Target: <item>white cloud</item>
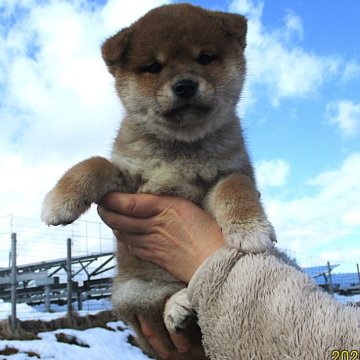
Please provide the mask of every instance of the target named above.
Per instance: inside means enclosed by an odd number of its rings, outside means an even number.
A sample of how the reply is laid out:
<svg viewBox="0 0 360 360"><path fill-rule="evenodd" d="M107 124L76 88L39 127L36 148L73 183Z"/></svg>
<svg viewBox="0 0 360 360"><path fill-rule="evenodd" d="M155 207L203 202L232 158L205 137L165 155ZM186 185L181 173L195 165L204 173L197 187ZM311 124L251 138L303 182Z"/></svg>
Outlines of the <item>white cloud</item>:
<svg viewBox="0 0 360 360"><path fill-rule="evenodd" d="M291 249L297 252L318 252L321 247L337 244L349 243L360 233L360 154L349 155L340 166L332 171L323 173L308 181L308 196L295 196L291 199L278 199L271 197L271 192L275 186L289 190L287 182L291 169L289 164L280 160L268 160L256 164L259 186L261 190L265 189L262 199L265 203L270 220L274 223L277 233L280 247ZM262 18L264 7L268 5L264 1L234 0L229 10L244 14L248 17L248 45L247 49L248 67L248 78L245 90L245 108L251 104L256 107L256 97L259 90L265 89L273 106L280 106L283 99L315 96L327 82L331 82L334 87L358 77L360 68L357 61L347 62L339 55L320 55L306 50L301 42L306 36L306 30L303 26L301 18L291 11L285 12L282 26L274 29L265 28ZM338 125L341 131L346 135L358 134L360 126L358 104L347 101L341 101L328 105L327 111L329 119ZM355 253L360 250L353 241L351 246Z"/></svg>
<svg viewBox="0 0 360 360"><path fill-rule="evenodd" d="M285 29L284 29L287 33L286 35L288 39L291 39L292 35L295 34L302 40L304 31L302 21L300 17L299 17L291 11L288 11L285 18Z"/></svg>
<svg viewBox="0 0 360 360"><path fill-rule="evenodd" d="M325 259L331 263L335 264L341 262L341 272L350 272L355 273L357 270L356 265L354 262L354 258L359 260L360 256L360 247L356 249L351 249L351 251L346 247L339 246L336 250L328 251L330 250L320 253L321 258ZM346 270L344 267L345 264ZM324 265L324 261L322 264Z"/></svg>
<svg viewBox="0 0 360 360"><path fill-rule="evenodd" d="M256 172L258 184L261 191L268 187L280 187L285 185L287 177L290 171L290 166L288 162L282 159L276 159L274 160L265 160L261 161L256 164Z"/></svg>
<svg viewBox="0 0 360 360"><path fill-rule="evenodd" d="M248 44L247 48L248 68L248 81L247 92L253 96L255 92L252 88L258 85L264 86L268 89L268 93L272 103L277 107L281 99L289 97L302 97L311 95L317 92L322 85L338 72L340 63L339 59L333 56L320 56L309 52L297 44L297 39L302 40L304 33L301 18L289 10L284 17L284 25L278 29L270 30L263 27L262 16L264 5L263 1L254 2L247 0L236 0L231 3L230 10L236 12L244 14L248 17Z"/></svg>
<svg viewBox="0 0 360 360"><path fill-rule="evenodd" d="M0 191L1 205L1 215L15 214L21 216L39 218L42 200L46 193L55 183L57 179L66 169L66 163L62 164L57 162L31 163L27 161L24 157L19 154L6 153L0 155L1 183Z"/></svg>
<svg viewBox="0 0 360 360"><path fill-rule="evenodd" d="M44 193L53 186L57 178L70 166L76 162L92 155L109 156L112 141L118 128L122 112L122 108L114 90L113 81L105 66L101 57L100 46L105 39L124 27L129 25L151 8L168 2L157 0L137 0L127 3L115 0L109 0L103 7L83 0L65 1L51 0L47 2L33 0L29 1L10 1L2 2L2 20L0 26L0 130L1 207L0 214L14 213L18 216L38 217Z"/></svg>
<svg viewBox="0 0 360 360"><path fill-rule="evenodd" d="M356 61L352 61L344 65L342 78L341 79L343 83L345 83L360 78L360 63Z"/></svg>
<svg viewBox="0 0 360 360"><path fill-rule="evenodd" d="M16 1L2 1L8 15L18 22L14 25L0 23L0 160L1 182L0 193L1 205L0 216L12 213L18 216L38 218L43 196L66 169L77 161L92 155L108 155L113 138L121 117L121 107L115 94L113 82L102 61L99 47L103 40L121 28L128 25L151 8L166 2L153 0L136 0L126 3L116 0L109 0L104 7L92 11L90 2L76 0L69 2L52 0L48 2L32 0ZM249 71L247 93L251 101L255 98L253 90L256 85L264 85L275 103L286 97L297 96L306 96L318 90L327 78L338 71L338 61L332 57L319 57L306 51L299 46L289 44L289 40L300 41L305 32L300 19L294 13L286 13L283 27L272 32L265 29L261 21L263 2L237 1L232 3L232 10L248 14L250 23L248 43ZM304 252L316 244L326 243L352 233L359 224L360 185L360 155L355 154L346 159L343 165L334 171L321 174L309 183L316 195L284 201L269 198L267 205L269 216L276 226L280 245ZM256 164L260 186L268 188L285 186L290 172L290 166L285 160L277 159ZM357 73L356 64L344 69L346 79ZM358 126L357 104L352 104L349 117L356 120ZM340 115L340 107L335 107L333 117L337 119ZM26 16L17 13L19 6L26 10Z"/></svg>
<svg viewBox="0 0 360 360"><path fill-rule="evenodd" d="M358 104L348 100L341 100L343 101L329 103L326 108L328 117L330 122L336 124L339 128L343 135L349 137L355 137L359 134L360 128L360 103Z"/></svg>
<svg viewBox="0 0 360 360"><path fill-rule="evenodd" d="M250 19L255 19L259 20L262 15L263 10L264 6L264 2L263 1L259 1L255 2L251 0L236 0L231 3L231 4L229 8L231 12L237 12L241 14L245 15Z"/></svg>
<svg viewBox="0 0 360 360"><path fill-rule="evenodd" d="M343 214L342 218L342 222L347 225L354 226L360 226L360 204L358 207L347 212Z"/></svg>
<svg viewBox="0 0 360 360"><path fill-rule="evenodd" d="M312 187L313 195L301 197L290 200L267 199L266 206L270 218L273 222L277 231L280 247L288 248L295 251L311 253L313 248L322 245L339 242L340 244L346 239L353 238L360 230L360 153L353 153L347 157L339 167L331 171L324 172L308 181L308 185Z"/></svg>
<svg viewBox="0 0 360 360"><path fill-rule="evenodd" d="M3 99L8 108L0 108L0 117L22 119L16 121L18 127L12 129L13 135L21 145L27 146L28 150L36 148L35 144L42 143L41 135L52 139L45 145L50 147L50 151L58 149L60 144L68 143L63 154L67 156L77 152L108 151L108 144L113 135L120 117L120 106L114 90L112 77L108 73L101 57L100 46L104 39L130 23L149 9L165 2L137 0L125 6L116 0L108 1L104 7L94 11L89 3L80 0L69 2L61 2L53 0L48 3L34 1L30 3L22 2L21 9L28 12L25 16L20 14L20 10L15 7L12 16L18 18L16 24L6 31L2 31L0 35L1 51L2 55L0 59L1 72L7 74L1 86L7 89ZM26 138L22 136L21 128L27 126ZM99 142L99 134L101 134L101 145L94 149L94 143ZM104 123L110 124L105 128Z"/></svg>

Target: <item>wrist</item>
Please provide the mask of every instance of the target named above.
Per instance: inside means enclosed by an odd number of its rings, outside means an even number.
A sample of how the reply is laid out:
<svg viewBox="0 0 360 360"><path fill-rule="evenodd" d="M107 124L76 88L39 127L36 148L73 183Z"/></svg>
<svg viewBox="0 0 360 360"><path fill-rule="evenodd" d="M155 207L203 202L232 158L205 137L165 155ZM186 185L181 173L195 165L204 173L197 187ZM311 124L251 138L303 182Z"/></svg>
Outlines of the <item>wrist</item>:
<svg viewBox="0 0 360 360"><path fill-rule="evenodd" d="M225 244L223 240L221 241L213 242L212 244L204 249L202 249L202 251L196 255L194 255L194 261L192 265L193 266L188 266L184 273L184 278L181 280L183 280L187 283L189 283L191 279L200 267L215 253L225 245Z"/></svg>

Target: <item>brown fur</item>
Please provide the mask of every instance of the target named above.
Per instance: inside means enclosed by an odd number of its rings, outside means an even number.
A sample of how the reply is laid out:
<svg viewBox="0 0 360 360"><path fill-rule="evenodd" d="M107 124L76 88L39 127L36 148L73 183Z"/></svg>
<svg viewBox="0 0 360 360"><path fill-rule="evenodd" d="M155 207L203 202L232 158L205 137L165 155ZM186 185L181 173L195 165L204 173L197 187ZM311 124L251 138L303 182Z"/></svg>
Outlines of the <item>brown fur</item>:
<svg viewBox="0 0 360 360"><path fill-rule="evenodd" d="M212 214L222 228L227 242L245 252L257 253L272 248L273 230L259 201L252 166L244 143L240 122L235 113L245 76L246 19L239 15L208 11L185 3L155 8L129 27L122 30L106 41L102 47L102 54L110 72L114 76L116 89L126 109L126 113L114 143L111 162L102 158L93 158L76 165L65 174L45 199L42 216L46 223L56 225L72 222L94 202L98 202L104 194L110 191L137 192L174 195L186 198L201 206ZM137 315L142 315L150 321L164 341L170 341L167 331L186 330L188 326L187 318L194 316L184 292L184 284L157 266L133 257L121 243L117 252L119 267L113 289L113 306L118 316L131 324L138 333L138 341L143 349L154 356L151 348L140 331ZM189 96L179 95L177 85L185 80L196 85L196 90ZM164 302L171 296L164 313Z"/></svg>

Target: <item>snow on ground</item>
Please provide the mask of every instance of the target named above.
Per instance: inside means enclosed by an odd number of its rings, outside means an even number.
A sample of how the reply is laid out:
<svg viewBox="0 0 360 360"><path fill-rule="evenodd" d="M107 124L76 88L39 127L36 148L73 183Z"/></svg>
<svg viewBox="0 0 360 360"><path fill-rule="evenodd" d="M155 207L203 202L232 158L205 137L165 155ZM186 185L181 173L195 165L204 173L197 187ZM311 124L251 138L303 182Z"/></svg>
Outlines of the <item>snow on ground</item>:
<svg viewBox="0 0 360 360"><path fill-rule="evenodd" d="M70 329L63 329L39 334L40 340L22 341L16 341L4 340L0 341L0 353L6 346L18 349L19 353L12 355L0 355L0 359L19 360L23 360L36 359L36 357L30 357L27 353L33 352L39 355L41 359L64 360L79 360L77 359L89 360L150 360L147 356L143 354L139 348L133 346L127 341L128 337L132 332L120 321L108 323L108 326L116 331L107 330L102 328L94 328L81 331ZM84 345L88 345L90 347L85 347L78 345L74 345L58 342L55 335L59 333L63 333L71 336L75 336L78 341Z"/></svg>
<svg viewBox="0 0 360 360"><path fill-rule="evenodd" d="M64 360L148 360L149 358L142 353L140 349L132 345L128 341L128 337L133 334L132 330L127 327L124 323L119 321L107 323L108 327L115 331L101 328L93 328L85 330L61 329L55 331L40 333L38 335L41 339L24 341L14 340L0 340L0 354L7 346L19 350L18 354L10 355L0 355L0 359L19 360L33 360L38 357L30 357L29 353L33 352L39 355L41 359ZM52 306L53 310L58 310L58 312L50 313L43 312L41 307L35 308L25 304L17 304L17 317L21 320L52 320L66 315L66 307L60 307ZM86 347L78 345L71 345L66 343L58 342L56 336L58 333L63 333L69 336L74 336L79 343L90 346ZM84 308L91 308L93 311L78 311L79 316L97 312L96 309L100 304L103 311L103 302L93 301L84 302ZM11 307L9 303L5 303L0 299L0 319L7 319L11 312Z"/></svg>
<svg viewBox="0 0 360 360"><path fill-rule="evenodd" d="M32 360L38 357L30 357L31 352L39 355L41 359L64 360L149 360L147 356L142 353L140 349L132 345L128 340L129 336L133 335L132 330L127 327L124 323L119 321L107 323L108 327L115 331L101 328L93 328L85 330L63 329L49 332L39 333L40 339L36 340L21 341L15 340L0 340L0 354L7 346L19 350L18 354L10 355L0 355L0 360L6 359L13 360ZM42 306L36 308L23 304L17 304L17 315L20 320L52 320L66 315L66 306L59 306L51 305L55 313L45 313ZM84 302L84 308L93 310L89 311L78 312L79 315L84 315L104 309L104 302L92 300L88 302ZM75 337L79 343L89 347L58 342L55 335L60 333ZM11 312L11 307L9 303L5 303L0 299L0 319L7 319ZM349 297L335 295L336 299L341 302L346 303L350 301L360 301L360 295Z"/></svg>

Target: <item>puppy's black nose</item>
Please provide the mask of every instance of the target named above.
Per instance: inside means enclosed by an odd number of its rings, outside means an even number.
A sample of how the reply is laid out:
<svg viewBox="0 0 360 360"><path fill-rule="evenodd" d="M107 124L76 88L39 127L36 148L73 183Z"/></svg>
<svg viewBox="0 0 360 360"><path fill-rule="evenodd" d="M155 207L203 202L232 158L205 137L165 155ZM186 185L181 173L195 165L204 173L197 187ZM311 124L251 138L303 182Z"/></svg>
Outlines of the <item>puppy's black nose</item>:
<svg viewBox="0 0 360 360"><path fill-rule="evenodd" d="M191 80L183 80L179 81L173 85L172 89L175 95L179 97L184 99L188 99L192 97L196 92L198 88L198 83Z"/></svg>

